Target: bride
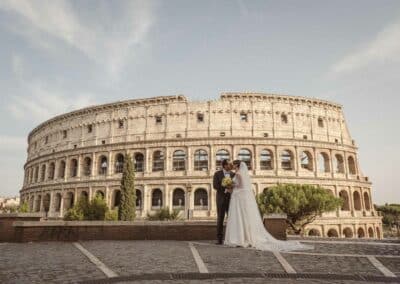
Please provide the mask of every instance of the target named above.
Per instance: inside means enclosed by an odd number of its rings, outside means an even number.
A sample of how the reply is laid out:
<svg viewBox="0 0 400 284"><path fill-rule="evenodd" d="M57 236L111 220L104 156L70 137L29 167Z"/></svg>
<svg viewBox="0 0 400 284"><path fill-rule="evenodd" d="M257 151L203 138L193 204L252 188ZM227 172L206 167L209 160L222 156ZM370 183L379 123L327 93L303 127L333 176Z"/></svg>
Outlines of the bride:
<svg viewBox="0 0 400 284"><path fill-rule="evenodd" d="M281 241L276 239L264 228L256 200L251 187L251 179L248 171L247 164L238 160L234 160L233 166L236 173L233 179L234 185L229 207L225 238L225 245L232 246L250 247L265 251L287 251L294 250L311 249L312 247L304 245L297 241Z"/></svg>

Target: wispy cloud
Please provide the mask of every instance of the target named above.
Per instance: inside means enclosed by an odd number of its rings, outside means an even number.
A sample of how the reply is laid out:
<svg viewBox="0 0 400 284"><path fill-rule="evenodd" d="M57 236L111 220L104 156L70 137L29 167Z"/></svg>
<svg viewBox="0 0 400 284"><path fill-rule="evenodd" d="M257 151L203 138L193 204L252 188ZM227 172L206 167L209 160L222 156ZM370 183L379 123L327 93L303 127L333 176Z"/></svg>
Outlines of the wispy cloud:
<svg viewBox="0 0 400 284"><path fill-rule="evenodd" d="M72 97L65 93L60 92L60 88L56 88L39 81L27 82L24 89L28 95L15 95L11 97L11 101L8 105L7 108L13 117L20 120L24 120L28 119L35 122L39 122L50 118L56 115L69 111L96 104L96 103L91 94L84 94L82 93Z"/></svg>
<svg viewBox="0 0 400 284"><path fill-rule="evenodd" d="M372 41L355 51L349 54L332 66L331 73L336 74L344 74L366 68L372 64L383 64L390 62L400 61L400 21L398 21L389 25L380 32L376 36Z"/></svg>
<svg viewBox="0 0 400 284"><path fill-rule="evenodd" d="M0 135L0 152L8 151L9 150L24 149L26 146L27 142L26 138L21 136L14 136Z"/></svg>
<svg viewBox="0 0 400 284"><path fill-rule="evenodd" d="M69 1L59 0L55 1L51 0L34 1L30 0L2 0L0 4L0 10L7 13L15 14L19 16L15 23L9 24L11 31L19 34L38 47L46 49L56 49L61 44L74 48L96 63L100 65L113 76L117 77L124 67L135 55L136 49L147 44L147 36L154 21L154 6L152 1L96 2L96 12L103 12L100 16L104 16L104 20L100 20L97 15L93 15L94 23L90 23L90 17L84 17ZM109 10L118 9L119 18L111 17Z"/></svg>

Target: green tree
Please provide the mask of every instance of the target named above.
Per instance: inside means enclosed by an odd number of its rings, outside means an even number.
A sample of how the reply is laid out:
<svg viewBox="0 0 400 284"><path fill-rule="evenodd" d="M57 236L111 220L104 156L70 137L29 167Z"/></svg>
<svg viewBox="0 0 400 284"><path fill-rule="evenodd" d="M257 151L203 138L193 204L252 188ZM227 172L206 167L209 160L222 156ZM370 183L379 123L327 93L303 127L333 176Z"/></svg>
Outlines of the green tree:
<svg viewBox="0 0 400 284"><path fill-rule="evenodd" d="M382 206L378 206L376 209L381 212L383 217L382 220L383 223L391 228L396 228L397 230L397 236L400 237L400 204L386 204Z"/></svg>
<svg viewBox="0 0 400 284"><path fill-rule="evenodd" d="M90 220L88 221L97 220L101 220L101 221L105 220L105 217L109 209L108 208L106 202L102 196L100 195L96 195L89 203L89 205L86 212L84 212L85 221L86 220Z"/></svg>
<svg viewBox="0 0 400 284"><path fill-rule="evenodd" d="M127 154L125 157L124 162L123 173L121 181L121 197L120 204L118 208L118 216L119 220L127 221L131 221L135 219L136 209L136 195L134 183L135 176L134 175L134 170L133 163L131 157Z"/></svg>
<svg viewBox="0 0 400 284"><path fill-rule="evenodd" d="M27 201L25 201L19 206L18 211L20 213L28 213L29 211L29 206Z"/></svg>
<svg viewBox="0 0 400 284"><path fill-rule="evenodd" d="M270 213L285 213L287 216L286 222L295 233L300 235L303 231L306 225L312 222L323 213L333 211L342 205L342 200L333 196L328 190L318 186L295 184L280 184L269 189L265 192L257 196L257 200L261 214Z"/></svg>

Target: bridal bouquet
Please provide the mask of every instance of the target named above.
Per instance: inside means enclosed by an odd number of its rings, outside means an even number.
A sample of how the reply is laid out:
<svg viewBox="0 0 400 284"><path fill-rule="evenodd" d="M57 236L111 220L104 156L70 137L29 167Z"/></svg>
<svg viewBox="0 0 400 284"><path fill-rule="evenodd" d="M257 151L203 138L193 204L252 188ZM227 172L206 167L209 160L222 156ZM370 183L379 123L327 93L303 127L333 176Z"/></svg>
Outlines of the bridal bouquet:
<svg viewBox="0 0 400 284"><path fill-rule="evenodd" d="M229 177L224 177L221 184L222 186L223 187L228 188L232 188L233 186L233 180Z"/></svg>

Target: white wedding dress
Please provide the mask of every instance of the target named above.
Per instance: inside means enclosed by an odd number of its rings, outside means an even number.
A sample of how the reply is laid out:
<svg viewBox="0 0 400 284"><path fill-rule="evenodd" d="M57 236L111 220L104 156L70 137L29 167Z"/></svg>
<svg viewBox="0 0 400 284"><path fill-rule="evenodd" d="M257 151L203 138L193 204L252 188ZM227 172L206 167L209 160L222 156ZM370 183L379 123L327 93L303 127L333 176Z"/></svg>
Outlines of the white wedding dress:
<svg viewBox="0 0 400 284"><path fill-rule="evenodd" d="M251 188L251 179L248 172L247 165L243 162L241 162L240 167L233 180L235 184L231 196L228 214L228 219L226 227L225 239L224 244L230 246L252 247L253 248L265 251L285 251L311 249L314 247L304 245L297 241L283 241L275 239L264 227L262 220L255 197Z"/></svg>

